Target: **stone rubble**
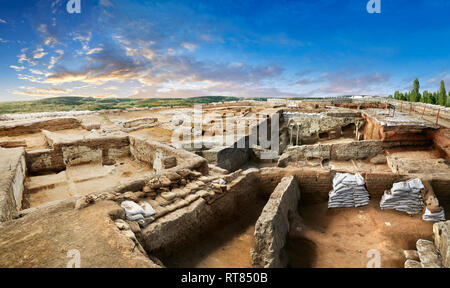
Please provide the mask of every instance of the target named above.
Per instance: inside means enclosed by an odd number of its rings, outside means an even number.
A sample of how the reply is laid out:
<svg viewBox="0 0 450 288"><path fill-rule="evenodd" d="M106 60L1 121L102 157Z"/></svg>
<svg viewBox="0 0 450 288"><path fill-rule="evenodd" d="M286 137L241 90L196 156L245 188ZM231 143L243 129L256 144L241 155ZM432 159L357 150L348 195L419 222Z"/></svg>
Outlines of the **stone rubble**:
<svg viewBox="0 0 450 288"><path fill-rule="evenodd" d="M433 242L427 240L419 239L416 244L417 249L420 260L420 262L423 268L441 268L442 266L440 257L439 252L436 248Z"/></svg>
<svg viewBox="0 0 450 288"><path fill-rule="evenodd" d="M422 266L420 262L415 260L408 259L405 261L404 268L414 268L412 269L422 268Z"/></svg>
<svg viewBox="0 0 450 288"><path fill-rule="evenodd" d="M365 187L365 182L362 176L358 173L354 174L344 173L337 173L333 180L333 190L329 192L329 199L328 208L339 208L358 207L368 205L370 196L368 192Z"/></svg>
<svg viewBox="0 0 450 288"><path fill-rule="evenodd" d="M420 261L420 258L418 253L417 250L405 250L403 251L406 259L409 260Z"/></svg>
<svg viewBox="0 0 450 288"><path fill-rule="evenodd" d="M406 212L410 215L415 215L419 213L423 210L424 206L423 199L422 201L421 190L425 188L420 179L416 178L404 182L400 182L394 183L392 188L390 190L386 190L380 202L380 207L382 210L387 209L394 209L398 211Z"/></svg>

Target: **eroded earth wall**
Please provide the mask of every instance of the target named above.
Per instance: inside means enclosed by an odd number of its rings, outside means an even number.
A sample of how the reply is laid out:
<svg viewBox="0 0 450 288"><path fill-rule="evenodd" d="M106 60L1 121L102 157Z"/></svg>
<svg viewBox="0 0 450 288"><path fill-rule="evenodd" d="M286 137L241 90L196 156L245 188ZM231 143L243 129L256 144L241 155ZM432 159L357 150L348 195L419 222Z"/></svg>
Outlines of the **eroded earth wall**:
<svg viewBox="0 0 450 288"><path fill-rule="evenodd" d="M4 149L0 147L0 153L2 161L0 164L0 172L2 176L0 179L0 222L2 222L13 219L14 217L21 208L22 198L24 186L23 185L26 174L25 156L25 152L23 148Z"/></svg>
<svg viewBox="0 0 450 288"><path fill-rule="evenodd" d="M285 244L287 234L289 231L289 220L293 215L297 214L297 208L300 198L300 191L296 179L292 176L282 179L271 195L269 200L265 206L255 226L255 246L251 253L252 257L252 263L254 267L275 268L280 268L285 267L287 263L282 254L282 250Z"/></svg>

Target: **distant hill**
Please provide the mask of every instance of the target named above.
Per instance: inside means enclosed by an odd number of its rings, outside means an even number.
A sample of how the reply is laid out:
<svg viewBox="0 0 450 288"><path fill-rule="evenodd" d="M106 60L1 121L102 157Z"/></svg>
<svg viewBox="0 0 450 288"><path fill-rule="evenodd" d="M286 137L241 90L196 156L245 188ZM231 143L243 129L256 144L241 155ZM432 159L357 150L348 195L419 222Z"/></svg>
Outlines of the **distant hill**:
<svg viewBox="0 0 450 288"><path fill-rule="evenodd" d="M3 102L0 103L0 114L24 113L45 112L84 110L91 110L91 111L107 109L123 109L137 107L139 108L165 106L190 106L196 103L202 103L225 102L243 100L251 100L264 101L267 99L261 98L244 98L221 96L201 96L203 97L183 98L148 98L142 99L120 98L115 98L101 99L89 97L64 97L48 98L31 101Z"/></svg>

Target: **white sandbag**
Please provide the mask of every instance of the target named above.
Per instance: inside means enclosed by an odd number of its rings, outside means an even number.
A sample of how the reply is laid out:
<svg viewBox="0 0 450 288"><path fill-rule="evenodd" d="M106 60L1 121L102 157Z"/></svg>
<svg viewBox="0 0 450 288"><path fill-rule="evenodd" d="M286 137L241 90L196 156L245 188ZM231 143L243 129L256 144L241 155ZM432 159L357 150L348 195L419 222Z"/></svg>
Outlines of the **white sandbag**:
<svg viewBox="0 0 450 288"><path fill-rule="evenodd" d="M136 203L132 201L130 201L126 200L128 201L124 201L121 203L121 207L125 210L126 214L131 216L139 214L144 214L144 210L141 206Z"/></svg>
<svg viewBox="0 0 450 288"><path fill-rule="evenodd" d="M134 215L126 214L126 219L132 221L137 221L145 219L143 218L145 217L141 214L138 214Z"/></svg>
<svg viewBox="0 0 450 288"><path fill-rule="evenodd" d="M445 221L445 213L444 209L442 209L438 212L432 213L434 212L429 211L427 207L426 209L422 217L422 218L424 221L435 222Z"/></svg>
<svg viewBox="0 0 450 288"><path fill-rule="evenodd" d="M150 217L156 214L156 212L150 204L144 201L140 203L140 205L143 209L144 211L143 216L147 218L148 217Z"/></svg>
<svg viewBox="0 0 450 288"><path fill-rule="evenodd" d="M370 197L367 190L365 188L365 182L363 177L359 174L341 173L337 173L333 180L333 190L329 192L329 197L328 208L344 208L365 206L369 203Z"/></svg>
<svg viewBox="0 0 450 288"><path fill-rule="evenodd" d="M414 189L419 190L424 189L424 186L421 180L417 178L409 180L407 182L411 189Z"/></svg>
<svg viewBox="0 0 450 288"><path fill-rule="evenodd" d="M421 195L421 191L424 187L420 179L416 178L407 181L394 183L391 190L386 190L380 201L380 208L384 210L385 209L392 209L403 212L413 215L420 213L424 209L424 204Z"/></svg>

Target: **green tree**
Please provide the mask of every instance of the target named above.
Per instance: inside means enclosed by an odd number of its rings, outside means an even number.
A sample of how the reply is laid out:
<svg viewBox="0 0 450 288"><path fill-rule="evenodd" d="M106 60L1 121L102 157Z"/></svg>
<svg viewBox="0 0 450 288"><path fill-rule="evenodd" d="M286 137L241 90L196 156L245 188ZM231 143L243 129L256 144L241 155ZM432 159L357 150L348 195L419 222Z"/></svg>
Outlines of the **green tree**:
<svg viewBox="0 0 450 288"><path fill-rule="evenodd" d="M394 95L394 99L399 100L400 100L400 95L399 91L395 91Z"/></svg>
<svg viewBox="0 0 450 288"><path fill-rule="evenodd" d="M422 97L421 102L425 103L429 103L429 93L426 89L424 92L423 90L423 94Z"/></svg>
<svg viewBox="0 0 450 288"><path fill-rule="evenodd" d="M405 94L401 93L400 94L400 99L404 101L407 101L408 100L406 94L405 92Z"/></svg>
<svg viewBox="0 0 450 288"><path fill-rule="evenodd" d="M416 78L413 83L413 88L410 94L410 100L408 101L415 102L420 102L421 95L420 94L420 84L418 79Z"/></svg>
<svg viewBox="0 0 450 288"><path fill-rule="evenodd" d="M444 82L442 79L439 92L438 104L442 106L446 106L447 99L447 95Z"/></svg>
<svg viewBox="0 0 450 288"><path fill-rule="evenodd" d="M431 94L430 97L431 99L430 100L431 104L437 104L438 98L438 94L439 93L435 92Z"/></svg>
<svg viewBox="0 0 450 288"><path fill-rule="evenodd" d="M411 93L405 92L405 96L407 100L407 101L411 101Z"/></svg>

